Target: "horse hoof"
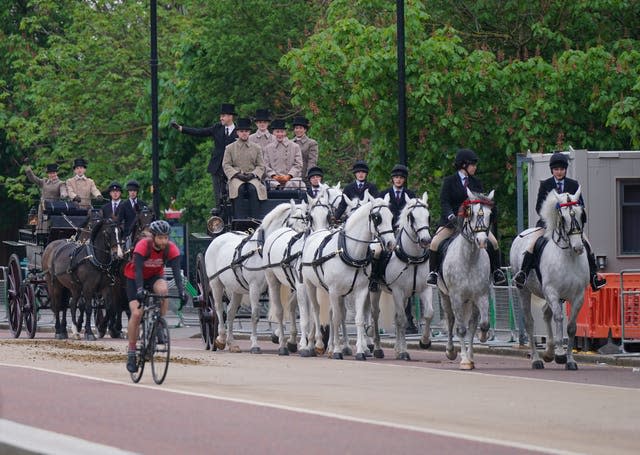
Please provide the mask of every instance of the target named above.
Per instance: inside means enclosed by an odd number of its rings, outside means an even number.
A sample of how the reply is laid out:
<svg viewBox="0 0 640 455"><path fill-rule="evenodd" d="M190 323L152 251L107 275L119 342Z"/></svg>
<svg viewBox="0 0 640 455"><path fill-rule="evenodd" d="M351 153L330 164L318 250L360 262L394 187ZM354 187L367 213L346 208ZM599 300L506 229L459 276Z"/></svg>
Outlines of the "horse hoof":
<svg viewBox="0 0 640 455"><path fill-rule="evenodd" d="M321 356L325 354L325 349L323 348L316 348L315 347L314 352L316 356Z"/></svg>
<svg viewBox="0 0 640 455"><path fill-rule="evenodd" d="M457 357L457 352L454 350L450 350L452 351L447 350L446 353L446 355L447 359L451 360L455 360Z"/></svg>
<svg viewBox="0 0 640 455"><path fill-rule="evenodd" d="M360 361L365 361L366 359L366 357L364 353L357 353L355 357L355 360Z"/></svg>
<svg viewBox="0 0 640 455"><path fill-rule="evenodd" d="M122 333L123 332L117 331L110 331L109 333L111 338L115 339L119 339L123 338Z"/></svg>
<svg viewBox="0 0 640 455"><path fill-rule="evenodd" d="M73 339L78 340L82 339L81 338L80 333L76 333L73 335Z"/></svg>
<svg viewBox="0 0 640 455"><path fill-rule="evenodd" d="M311 357L311 351L307 349L301 349L299 352L299 356L302 357Z"/></svg>
<svg viewBox="0 0 640 455"><path fill-rule="evenodd" d="M372 349L367 349L364 353L365 356L368 357L372 357Z"/></svg>
<svg viewBox="0 0 640 455"><path fill-rule="evenodd" d="M214 345L217 350L224 350L226 346L226 343L217 339L214 341Z"/></svg>
<svg viewBox="0 0 640 455"><path fill-rule="evenodd" d="M542 358L544 361L544 362L548 363L554 360L554 356L551 354L549 354L543 353Z"/></svg>
<svg viewBox="0 0 640 455"><path fill-rule="evenodd" d="M103 339L106 334L106 328L105 330L99 329L98 332L98 338Z"/></svg>
<svg viewBox="0 0 640 455"><path fill-rule="evenodd" d="M242 352L239 346L238 345L234 345L229 347L229 351L232 353L240 353Z"/></svg>
<svg viewBox="0 0 640 455"><path fill-rule="evenodd" d="M532 365L532 369L544 369L544 364L541 360L537 360L533 362L532 361L531 367Z"/></svg>
<svg viewBox="0 0 640 455"><path fill-rule="evenodd" d="M430 348L432 344L431 340L428 340L426 343L421 340L419 342L419 347L422 349L428 349Z"/></svg>
<svg viewBox="0 0 640 455"><path fill-rule="evenodd" d="M374 348L374 345L372 344L367 344L367 346L369 350L369 351L373 352Z"/></svg>
<svg viewBox="0 0 640 455"><path fill-rule="evenodd" d="M578 366L577 363L573 362L567 362L564 369L574 371L578 370Z"/></svg>
<svg viewBox="0 0 640 455"><path fill-rule="evenodd" d="M398 354L397 354L396 358L397 360L401 360L410 361L410 355L406 352L402 352Z"/></svg>
<svg viewBox="0 0 640 455"><path fill-rule="evenodd" d="M332 355L332 359L339 360L343 360L343 354L341 353L333 353Z"/></svg>
<svg viewBox="0 0 640 455"><path fill-rule="evenodd" d="M342 354L345 356L352 356L353 354L353 352L351 348L347 346L342 349Z"/></svg>
<svg viewBox="0 0 640 455"><path fill-rule="evenodd" d="M273 334L271 336L271 340L273 344L279 344L279 337L277 335Z"/></svg>
<svg viewBox="0 0 640 455"><path fill-rule="evenodd" d="M375 349L373 352L374 359L375 358L381 359L384 358L384 351L381 349Z"/></svg>
<svg viewBox="0 0 640 455"><path fill-rule="evenodd" d="M87 341L96 341L96 337L95 336L93 333L85 333L84 339Z"/></svg>
<svg viewBox="0 0 640 455"><path fill-rule="evenodd" d="M254 346L255 347L251 347L250 352L252 354L261 354L262 352L260 347ZM238 352L240 352L239 346L238 349L237 353ZM237 351L233 351L235 352Z"/></svg>
<svg viewBox="0 0 640 455"><path fill-rule="evenodd" d="M554 359L557 364L566 364L567 362L567 356L564 354L560 355L556 355L555 354Z"/></svg>
<svg viewBox="0 0 640 455"><path fill-rule="evenodd" d="M460 370L469 371L474 369L475 367L473 362L472 361L468 361L466 362L462 362L460 363L459 368Z"/></svg>
<svg viewBox="0 0 640 455"><path fill-rule="evenodd" d="M285 347L281 347L283 348L279 348L278 353L279 356L288 356L289 354L289 350Z"/></svg>
<svg viewBox="0 0 640 455"><path fill-rule="evenodd" d="M288 351L292 353L296 353L298 350L297 344L289 342L287 344Z"/></svg>

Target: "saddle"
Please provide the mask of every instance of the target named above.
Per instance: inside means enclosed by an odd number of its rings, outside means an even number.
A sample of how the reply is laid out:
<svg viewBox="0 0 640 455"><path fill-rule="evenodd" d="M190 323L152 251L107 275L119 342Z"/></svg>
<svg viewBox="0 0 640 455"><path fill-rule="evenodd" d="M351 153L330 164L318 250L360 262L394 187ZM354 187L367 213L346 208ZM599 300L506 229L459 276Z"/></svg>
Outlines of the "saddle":
<svg viewBox="0 0 640 455"><path fill-rule="evenodd" d="M534 245L533 253L534 259L534 268L539 281L542 282L541 274L539 266L540 260L542 253L548 242L547 238L541 235L536 241Z"/></svg>
<svg viewBox="0 0 640 455"><path fill-rule="evenodd" d="M438 270L436 270L439 276L442 276L442 264L444 263L444 259L451 243L459 234L457 231L455 234L441 242L439 246L437 251L439 255L440 259L438 266Z"/></svg>

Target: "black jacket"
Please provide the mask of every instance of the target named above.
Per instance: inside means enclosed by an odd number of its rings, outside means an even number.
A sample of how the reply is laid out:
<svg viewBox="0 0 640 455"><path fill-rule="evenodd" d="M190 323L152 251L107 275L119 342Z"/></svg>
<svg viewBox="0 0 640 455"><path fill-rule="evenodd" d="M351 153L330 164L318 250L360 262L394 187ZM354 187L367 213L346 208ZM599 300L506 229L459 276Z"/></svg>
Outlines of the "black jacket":
<svg viewBox="0 0 640 455"><path fill-rule="evenodd" d="M451 224L448 218L451 213L457 216L460 205L468 198L466 190L462 183L459 175L456 173L445 178L442 184L440 196L441 217L439 222L440 226L446 226ZM475 176L468 176L468 188L474 192L482 192L483 188L482 184Z"/></svg>
<svg viewBox="0 0 640 455"><path fill-rule="evenodd" d="M129 199L124 199L118 208L119 216L120 221L124 224L124 233L125 237L129 236L132 230L138 213L143 207L147 207L147 204L139 199L137 199L137 207L134 207Z"/></svg>
<svg viewBox="0 0 640 455"><path fill-rule="evenodd" d="M377 188L374 184L367 181L364 182L362 189L358 189L356 180L348 185L343 189L343 195L347 196L351 201L355 198L362 200L365 192L368 188L370 194L374 197L378 197L378 192ZM336 219L340 219L344 213L346 209L347 205L343 198L336 212Z"/></svg>
<svg viewBox="0 0 640 455"><path fill-rule="evenodd" d="M403 188L400 200L396 199L395 190L392 186L382 191L379 195L380 198L384 198L389 193L389 207L393 215L393 225L395 226L399 218L400 214L402 210L406 205L405 194L410 198L415 198L416 196L414 192L408 189Z"/></svg>
<svg viewBox="0 0 640 455"><path fill-rule="evenodd" d="M198 128L182 126L182 133L194 136L203 137L212 137L214 142L214 147L212 151L210 160L207 169L210 174L223 174L222 169L222 163L226 146L234 142L237 138L237 130L234 128L233 132L228 136L225 135L225 126L218 122L212 126L203 128Z"/></svg>
<svg viewBox="0 0 640 455"><path fill-rule="evenodd" d="M556 188L556 182L554 176L540 182L536 204L536 211L540 216L540 210L549 193ZM580 185L578 181L565 177L563 180L563 191L573 194L577 191ZM540 218L535 226L544 227L544 224ZM586 211L583 211L583 218L582 222L586 223ZM581 194L579 202L584 207L584 201Z"/></svg>

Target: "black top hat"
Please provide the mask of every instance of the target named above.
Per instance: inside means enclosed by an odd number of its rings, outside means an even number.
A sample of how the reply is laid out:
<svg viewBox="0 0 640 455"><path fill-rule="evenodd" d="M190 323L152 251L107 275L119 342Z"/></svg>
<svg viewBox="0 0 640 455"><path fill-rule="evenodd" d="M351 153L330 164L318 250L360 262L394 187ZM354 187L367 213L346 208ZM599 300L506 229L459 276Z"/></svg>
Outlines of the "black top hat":
<svg viewBox="0 0 640 455"><path fill-rule="evenodd" d="M405 166L401 164L396 164L393 168L391 172L391 177L397 176L401 176L405 178L409 177L408 176L408 168Z"/></svg>
<svg viewBox="0 0 640 455"><path fill-rule="evenodd" d="M228 103L222 103L220 109L220 114L222 114L237 115L235 111L235 107L234 104Z"/></svg>
<svg viewBox="0 0 640 455"><path fill-rule="evenodd" d="M295 116L293 120L292 125L295 126L302 126L306 128L307 130L309 127L309 123L308 119L302 116Z"/></svg>
<svg viewBox="0 0 640 455"><path fill-rule="evenodd" d="M270 121L270 111L267 109L257 109L255 113L254 120L255 121Z"/></svg>
<svg viewBox="0 0 640 455"><path fill-rule="evenodd" d="M286 130L286 125L284 120L282 119L276 119L271 122L270 126L272 130L280 129L282 130Z"/></svg>
<svg viewBox="0 0 640 455"><path fill-rule="evenodd" d="M122 191L122 188L121 184L115 181L112 181L109 185L108 190L109 192L115 190Z"/></svg>
<svg viewBox="0 0 640 455"><path fill-rule="evenodd" d="M46 172L48 173L53 172L57 172L58 170L58 165L55 163L51 164L47 164L46 168Z"/></svg>
<svg viewBox="0 0 640 455"><path fill-rule="evenodd" d="M135 180L131 180L127 182L126 186L127 190L134 190L138 191L140 187L139 183Z"/></svg>
<svg viewBox="0 0 640 455"><path fill-rule="evenodd" d="M83 158L78 158L74 160L73 165L73 169L74 169L81 166L86 168L88 165L87 161Z"/></svg>
<svg viewBox="0 0 640 455"><path fill-rule="evenodd" d="M323 170L319 167L311 167L310 169L309 167L307 174L307 178L309 178L313 176L318 176L323 177Z"/></svg>
<svg viewBox="0 0 640 455"><path fill-rule="evenodd" d="M369 168L366 162L362 160L358 160L353 164L352 169L352 173L358 172L361 171L368 173L369 172Z"/></svg>
<svg viewBox="0 0 640 455"><path fill-rule="evenodd" d="M242 130L246 130L250 131L252 129L251 124L251 120L248 118L238 118L236 122L236 129L240 131Z"/></svg>

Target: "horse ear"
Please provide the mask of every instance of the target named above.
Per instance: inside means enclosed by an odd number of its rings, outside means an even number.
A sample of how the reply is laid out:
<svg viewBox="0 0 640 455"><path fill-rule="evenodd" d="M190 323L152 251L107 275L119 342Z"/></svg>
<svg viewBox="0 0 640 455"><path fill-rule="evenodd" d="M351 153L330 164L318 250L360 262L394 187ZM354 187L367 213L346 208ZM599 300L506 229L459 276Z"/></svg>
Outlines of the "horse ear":
<svg viewBox="0 0 640 455"><path fill-rule="evenodd" d="M340 190L341 182L339 181L333 188L337 190Z"/></svg>
<svg viewBox="0 0 640 455"><path fill-rule="evenodd" d="M389 193L386 193L384 199L382 199L386 202L384 203L389 203L390 199Z"/></svg>
<svg viewBox="0 0 640 455"><path fill-rule="evenodd" d="M422 197L421 199L424 205L428 206L428 195L426 191L424 193L423 191Z"/></svg>
<svg viewBox="0 0 640 455"><path fill-rule="evenodd" d="M469 199L475 199L475 196L473 192L467 187L466 189L467 191L467 195Z"/></svg>
<svg viewBox="0 0 640 455"><path fill-rule="evenodd" d="M405 199L405 203L408 204L411 199L410 197L409 199L409 197L405 191L404 195Z"/></svg>
<svg viewBox="0 0 640 455"><path fill-rule="evenodd" d="M581 186L579 186L575 194L574 193L574 198L576 201L580 199L581 193Z"/></svg>
<svg viewBox="0 0 640 455"><path fill-rule="evenodd" d="M491 200L495 199L494 198L495 190L493 190L488 194L487 198Z"/></svg>

